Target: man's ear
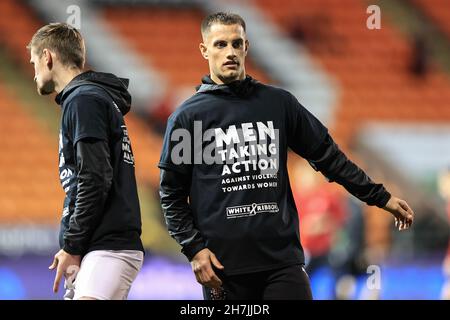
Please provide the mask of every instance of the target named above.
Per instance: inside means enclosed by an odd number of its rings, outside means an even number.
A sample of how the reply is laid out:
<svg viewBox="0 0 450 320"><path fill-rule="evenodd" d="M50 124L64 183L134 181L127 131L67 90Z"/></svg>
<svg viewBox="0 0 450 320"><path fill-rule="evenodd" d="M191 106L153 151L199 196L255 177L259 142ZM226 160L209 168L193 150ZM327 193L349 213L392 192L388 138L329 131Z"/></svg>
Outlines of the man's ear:
<svg viewBox="0 0 450 320"><path fill-rule="evenodd" d="M245 54L247 57L249 46L249 41L247 40L245 40Z"/></svg>
<svg viewBox="0 0 450 320"><path fill-rule="evenodd" d="M51 70L53 66L53 58L54 60L53 54L49 49L45 48L44 50L43 48L43 54L45 62L48 68Z"/></svg>
<svg viewBox="0 0 450 320"><path fill-rule="evenodd" d="M204 59L208 60L208 54L206 45L204 43L200 43L199 48L203 57L204 57Z"/></svg>

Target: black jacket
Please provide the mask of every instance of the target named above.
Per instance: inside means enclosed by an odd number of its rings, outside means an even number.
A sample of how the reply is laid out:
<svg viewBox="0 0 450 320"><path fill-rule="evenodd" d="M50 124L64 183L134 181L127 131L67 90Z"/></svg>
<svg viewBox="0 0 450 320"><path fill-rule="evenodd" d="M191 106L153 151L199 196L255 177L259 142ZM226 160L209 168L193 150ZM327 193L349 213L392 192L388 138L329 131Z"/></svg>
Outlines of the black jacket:
<svg viewBox="0 0 450 320"><path fill-rule="evenodd" d="M140 238L141 230L141 222L134 168L134 160L128 135L123 117L130 109L131 97L127 90L128 80L118 78L111 74L88 71L74 78L56 98L56 102L62 106L60 141L60 179L66 193L60 235L60 245L67 253L83 255L91 250L143 250Z"/></svg>
<svg viewBox="0 0 450 320"><path fill-rule="evenodd" d="M384 207L391 196L381 184L376 184L341 151L328 133L327 129L290 94L284 90L261 84L248 77L244 80L227 85L217 85L206 77L194 96L177 109L169 119L159 166L161 170L160 191L161 203L169 232L182 247L182 251L190 261L196 253L207 246L212 250L225 267L225 273L235 274L259 271L296 263L304 263L303 251L300 242L297 211L290 188L286 165L288 148L308 160L314 169L320 171L330 180L341 184L351 193L368 204ZM230 142L226 147L238 150L239 135L228 134L238 127L246 128L247 141L253 141L256 135L259 149L264 150L267 145L273 154L277 154L279 162L272 161L278 172L274 175L261 175L264 166L252 166L247 162L248 157L236 158L233 165L221 163L210 164L200 163L174 163L171 153L177 148L178 139L174 141L172 134L176 129L184 129L194 134L194 121L202 121L202 133L211 128L216 134L216 146L221 146L224 141ZM229 140L217 141L217 133L228 136ZM269 136L272 129L279 132L279 136ZM227 154L221 149L216 149L216 153ZM249 148L242 151L247 157ZM255 128L253 134L247 128ZM270 133L264 138L264 132Z"/></svg>

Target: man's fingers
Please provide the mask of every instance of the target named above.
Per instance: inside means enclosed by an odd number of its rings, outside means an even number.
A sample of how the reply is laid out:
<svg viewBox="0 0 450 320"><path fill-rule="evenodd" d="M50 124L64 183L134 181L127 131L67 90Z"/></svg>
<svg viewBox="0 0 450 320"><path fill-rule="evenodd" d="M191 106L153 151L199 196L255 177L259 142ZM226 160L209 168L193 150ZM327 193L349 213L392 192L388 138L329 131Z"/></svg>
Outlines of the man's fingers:
<svg viewBox="0 0 450 320"><path fill-rule="evenodd" d="M224 267L219 261L213 253L210 257L211 261L212 261L213 265L219 269L224 269Z"/></svg>
<svg viewBox="0 0 450 320"><path fill-rule="evenodd" d="M405 218L401 222L401 227L399 229L400 231L409 229L412 223L412 221Z"/></svg>
<svg viewBox="0 0 450 320"><path fill-rule="evenodd" d="M407 229L409 229L413 223L413 218L412 220L408 220L407 223Z"/></svg>
<svg viewBox="0 0 450 320"><path fill-rule="evenodd" d="M203 278L201 273L197 273L196 275L197 281L201 284L205 283L204 282Z"/></svg>
<svg viewBox="0 0 450 320"><path fill-rule="evenodd" d="M49 266L49 270L52 270L57 266L58 262L57 258L55 257L53 260L52 264Z"/></svg>
<svg viewBox="0 0 450 320"><path fill-rule="evenodd" d="M403 222L404 228L404 229L408 229L406 227L407 224L411 224L413 220L413 215L408 212L408 211L403 208L398 209L401 211L402 216L401 221Z"/></svg>
<svg viewBox="0 0 450 320"><path fill-rule="evenodd" d="M406 202L407 201L401 200L400 199L399 204L403 209L407 211L410 210L411 210L409 206Z"/></svg>
<svg viewBox="0 0 450 320"><path fill-rule="evenodd" d="M204 285L209 287L216 288L220 287L222 284L222 282L215 273L212 268L210 264L209 266L204 267L200 273L200 278L201 282L200 283Z"/></svg>
<svg viewBox="0 0 450 320"><path fill-rule="evenodd" d="M396 198L395 197L391 204L387 207L387 211L391 212L394 217L395 221L395 227L400 231L406 230L410 228L413 222L414 218L414 212L409 206L406 201Z"/></svg>
<svg viewBox="0 0 450 320"><path fill-rule="evenodd" d="M406 218L413 220L414 213L413 211L406 202L407 201L401 201L399 202L400 206L404 211L402 212Z"/></svg>
<svg viewBox="0 0 450 320"><path fill-rule="evenodd" d="M58 267L54 282L53 288L53 292L56 293L58 292L59 285L63 274L63 272L62 268Z"/></svg>
<svg viewBox="0 0 450 320"><path fill-rule="evenodd" d="M399 231L407 230L411 225L413 221L413 215L412 211L409 207L404 201L399 201L399 206L397 210L398 216L398 218L396 218L396 228L397 226Z"/></svg>
<svg viewBox="0 0 450 320"><path fill-rule="evenodd" d="M200 267L197 266L193 268L194 273L197 281L198 282L201 284L203 283L202 270Z"/></svg>
<svg viewBox="0 0 450 320"><path fill-rule="evenodd" d="M405 230L409 227L407 227L408 219L406 218L402 218L401 220L402 222L402 226L401 231Z"/></svg>
<svg viewBox="0 0 450 320"><path fill-rule="evenodd" d="M204 270L204 277L203 277L208 286L213 287L219 287L222 283L220 279L217 276L212 268L211 264L208 264Z"/></svg>
<svg viewBox="0 0 450 320"><path fill-rule="evenodd" d="M212 252L207 252L202 256L194 257L194 261L192 262L193 270L195 274L197 281L201 284L208 287L217 288L221 286L222 282L218 276L214 272L213 266L219 269L223 269L224 267L218 260Z"/></svg>
<svg viewBox="0 0 450 320"><path fill-rule="evenodd" d="M200 284L200 281L201 283L199 274L196 270L192 270L194 271L194 274L196 278L197 282L199 282Z"/></svg>
<svg viewBox="0 0 450 320"><path fill-rule="evenodd" d="M212 271L213 273L212 277L211 275L210 286L214 288L219 288L222 284L222 282L218 276Z"/></svg>
<svg viewBox="0 0 450 320"><path fill-rule="evenodd" d="M207 285L209 283L210 279L210 277L208 271L208 266L206 265L204 265L197 268L196 267L195 274L198 282L203 285ZM209 268L210 269L211 269L210 265Z"/></svg>

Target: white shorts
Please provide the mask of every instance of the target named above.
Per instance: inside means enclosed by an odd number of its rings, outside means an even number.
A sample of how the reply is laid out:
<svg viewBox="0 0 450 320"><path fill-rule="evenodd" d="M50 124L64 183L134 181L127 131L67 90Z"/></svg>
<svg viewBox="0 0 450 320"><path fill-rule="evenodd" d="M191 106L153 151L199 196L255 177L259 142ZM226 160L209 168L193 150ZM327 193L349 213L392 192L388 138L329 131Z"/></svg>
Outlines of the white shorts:
<svg viewBox="0 0 450 320"><path fill-rule="evenodd" d="M76 300L82 297L90 297L99 300L126 300L131 286L142 266L143 262L143 252L134 250L99 250L90 252L83 257L80 267L72 287L66 281L66 292L65 299L72 299Z"/></svg>

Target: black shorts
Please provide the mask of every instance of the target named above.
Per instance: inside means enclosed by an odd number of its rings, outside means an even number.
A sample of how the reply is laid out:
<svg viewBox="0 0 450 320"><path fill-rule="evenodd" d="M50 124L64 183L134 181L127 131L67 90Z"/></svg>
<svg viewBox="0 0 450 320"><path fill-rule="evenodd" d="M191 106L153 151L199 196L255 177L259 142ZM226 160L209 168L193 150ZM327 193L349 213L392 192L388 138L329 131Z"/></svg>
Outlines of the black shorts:
<svg viewBox="0 0 450 320"><path fill-rule="evenodd" d="M277 269L259 272L236 275L226 276L221 272L215 269L216 274L223 282L222 288L218 289L213 289L203 286L203 295L205 300L312 300L312 295L309 278L302 264L297 264Z"/></svg>

